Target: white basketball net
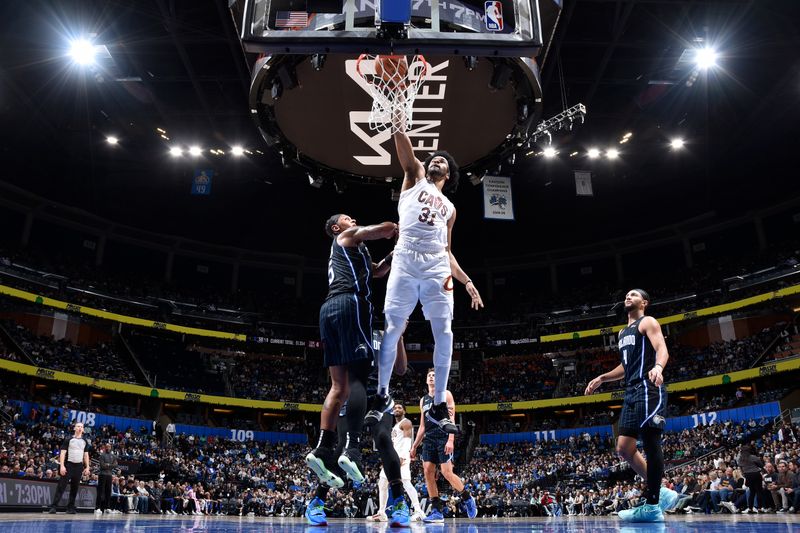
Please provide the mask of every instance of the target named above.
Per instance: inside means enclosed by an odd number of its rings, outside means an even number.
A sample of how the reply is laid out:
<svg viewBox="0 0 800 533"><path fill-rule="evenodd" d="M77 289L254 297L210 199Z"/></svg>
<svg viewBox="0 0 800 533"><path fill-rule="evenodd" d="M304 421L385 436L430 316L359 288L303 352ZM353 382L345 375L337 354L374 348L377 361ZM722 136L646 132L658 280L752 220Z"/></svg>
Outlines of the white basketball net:
<svg viewBox="0 0 800 533"><path fill-rule="evenodd" d="M368 89L373 100L369 121L370 129L376 131L404 132L411 128L413 115L413 104L418 91L429 73L428 64L423 55L415 55L409 63L404 56L384 56L407 63L407 71L403 72L397 68L390 69L384 67L382 74L378 75L376 65L380 56L361 54L356 65L357 73L366 81Z"/></svg>

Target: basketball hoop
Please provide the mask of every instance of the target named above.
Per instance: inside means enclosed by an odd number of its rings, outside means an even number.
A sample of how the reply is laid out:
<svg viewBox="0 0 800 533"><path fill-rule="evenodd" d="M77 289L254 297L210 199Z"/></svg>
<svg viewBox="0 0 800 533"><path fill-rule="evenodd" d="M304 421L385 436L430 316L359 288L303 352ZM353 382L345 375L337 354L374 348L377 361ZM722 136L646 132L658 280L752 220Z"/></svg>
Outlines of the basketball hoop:
<svg viewBox="0 0 800 533"><path fill-rule="evenodd" d="M370 130L377 131L405 132L412 126L413 104L418 91L428 74L428 64L423 55L415 55L410 63L404 55L377 55L361 54L356 64L357 73L365 80L373 102L369 119Z"/></svg>

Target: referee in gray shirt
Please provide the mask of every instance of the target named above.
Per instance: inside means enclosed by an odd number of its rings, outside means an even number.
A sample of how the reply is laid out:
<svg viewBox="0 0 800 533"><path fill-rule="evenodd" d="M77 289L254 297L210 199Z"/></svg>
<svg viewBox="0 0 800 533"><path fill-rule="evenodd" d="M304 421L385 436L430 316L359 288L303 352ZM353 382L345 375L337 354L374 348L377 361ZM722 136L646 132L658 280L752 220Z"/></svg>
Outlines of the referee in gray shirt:
<svg viewBox="0 0 800 533"><path fill-rule="evenodd" d="M65 438L60 447L59 462L59 471L60 477L55 495L49 510L49 514L55 514L57 505L69 482L70 488L67 510L67 514L75 514L75 501L82 476L90 474L90 459L89 454L91 447L87 439L83 437L84 424L79 422L74 425L74 436Z"/></svg>

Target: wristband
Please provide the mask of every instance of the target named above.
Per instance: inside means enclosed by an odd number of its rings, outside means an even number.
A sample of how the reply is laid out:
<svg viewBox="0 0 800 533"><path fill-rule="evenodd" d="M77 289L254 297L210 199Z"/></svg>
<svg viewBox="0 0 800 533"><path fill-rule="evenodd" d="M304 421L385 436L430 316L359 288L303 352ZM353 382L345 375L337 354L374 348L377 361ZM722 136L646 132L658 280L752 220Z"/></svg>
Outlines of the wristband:
<svg viewBox="0 0 800 533"><path fill-rule="evenodd" d="M664 367L664 366L659 363L655 363L654 367L655 366L659 366L661 369L663 373Z"/></svg>
<svg viewBox="0 0 800 533"><path fill-rule="evenodd" d="M465 286L470 283L473 283L474 284L472 280L470 279L469 279L464 282L464 284Z"/></svg>
<svg viewBox="0 0 800 533"><path fill-rule="evenodd" d="M393 256L394 255L390 254L386 256L382 261L385 265L389 265L390 266L392 262Z"/></svg>

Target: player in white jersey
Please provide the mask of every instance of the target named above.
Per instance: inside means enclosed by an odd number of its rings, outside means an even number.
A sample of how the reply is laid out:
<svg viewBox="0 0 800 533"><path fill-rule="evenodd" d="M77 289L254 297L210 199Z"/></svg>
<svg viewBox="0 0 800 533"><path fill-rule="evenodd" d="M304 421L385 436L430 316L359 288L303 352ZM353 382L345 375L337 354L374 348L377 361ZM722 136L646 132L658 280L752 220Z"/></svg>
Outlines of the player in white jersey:
<svg viewBox="0 0 800 533"><path fill-rule="evenodd" d="M443 192L456 190L458 182L458 168L452 157L445 151L434 151L423 163L416 158L410 139L404 132L397 132L394 136L398 158L404 170L404 176L398 208L399 218L399 238L395 247L392 268L388 279L384 310L386 326L379 358L379 374L378 393L366 418L367 425L376 424L392 401L389 392L389 383L396 356L396 344L403 331L406 321L416 306L421 301L424 316L430 322L435 344L433 362L436 372L434 406L426 416L448 433L458 433L458 428L449 417L446 402L446 394L453 349L453 335L451 327L453 315L453 278L464 283L471 300L472 309L483 308L481 296L472 281L459 265L451 250L452 232L456 217L456 209Z"/></svg>
<svg viewBox="0 0 800 533"><path fill-rule="evenodd" d="M412 423L406 416L405 406L396 403L393 408L393 413L395 420L395 424L391 432L392 443L400 459L401 467L401 478L406 492L412 503L414 514L411 518L412 521L421 521L424 517L424 513L420 505L418 494L411 480L410 457L411 448L414 436ZM384 522L388 520L385 510L388 501L389 483L385 472L382 468L379 479L379 509L377 513L366 518L370 521Z"/></svg>

